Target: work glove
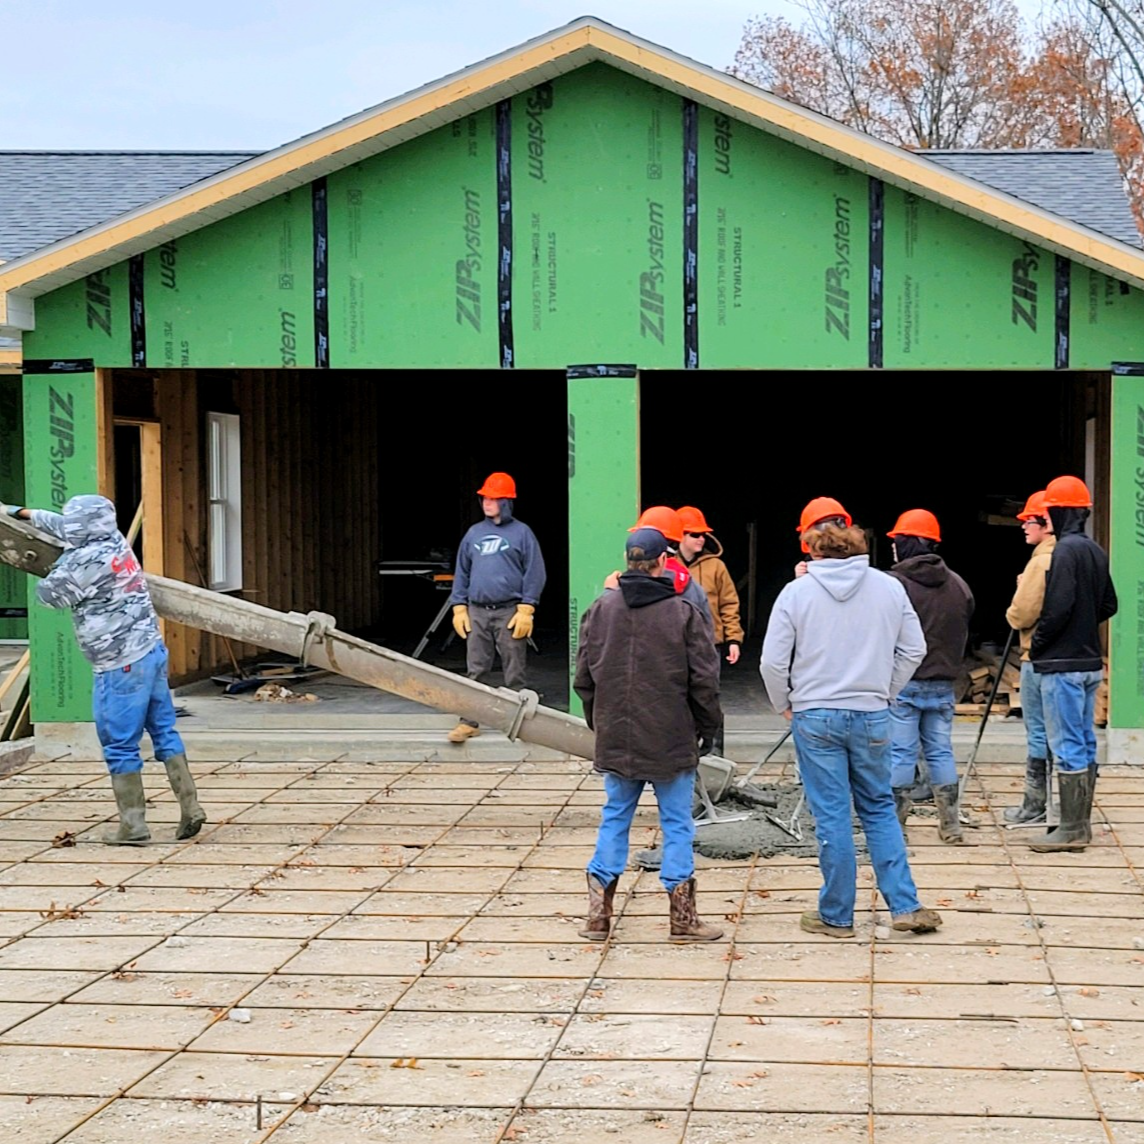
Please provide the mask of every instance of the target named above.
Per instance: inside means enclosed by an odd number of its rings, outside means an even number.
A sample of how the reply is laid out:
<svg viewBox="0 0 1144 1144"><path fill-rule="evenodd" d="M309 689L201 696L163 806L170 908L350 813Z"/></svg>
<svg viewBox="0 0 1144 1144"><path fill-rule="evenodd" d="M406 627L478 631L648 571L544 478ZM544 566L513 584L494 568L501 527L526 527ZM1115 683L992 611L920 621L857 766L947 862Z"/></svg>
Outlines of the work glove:
<svg viewBox="0 0 1144 1144"><path fill-rule="evenodd" d="M460 639L466 639L472 628L467 605L461 604L453 606L453 617L452 622L454 630Z"/></svg>
<svg viewBox="0 0 1144 1144"><path fill-rule="evenodd" d="M701 736L699 740L698 749L699 756L702 757L713 754L714 748L714 738L707 736Z"/></svg>
<svg viewBox="0 0 1144 1144"><path fill-rule="evenodd" d="M0 502L0 515L5 515L14 518L18 518L18 514L21 510L21 506Z"/></svg>
<svg viewBox="0 0 1144 1144"><path fill-rule="evenodd" d="M516 612L509 620L507 626L512 633L514 639L528 639L532 634L534 625L533 616L536 609L533 605L520 603L516 605Z"/></svg>

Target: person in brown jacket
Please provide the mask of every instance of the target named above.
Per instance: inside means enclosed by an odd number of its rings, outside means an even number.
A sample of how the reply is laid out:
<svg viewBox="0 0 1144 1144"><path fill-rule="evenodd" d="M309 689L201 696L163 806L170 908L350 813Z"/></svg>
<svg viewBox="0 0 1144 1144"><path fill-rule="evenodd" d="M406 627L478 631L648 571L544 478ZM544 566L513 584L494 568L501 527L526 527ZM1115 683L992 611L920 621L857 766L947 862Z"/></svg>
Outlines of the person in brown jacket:
<svg viewBox="0 0 1144 1144"><path fill-rule="evenodd" d="M581 623L573 687L582 701L586 722L595 732L594 769L603 774L606 797L594 853L586 869L590 910L580 937L601 942L609 937L616 886L627 863L631 823L646 783L654 787L663 839L663 862L659 873L670 902L670 941L677 942L712 941L722 936L722 931L699 920L695 902L692 801L699 755L707 752L721 720L718 685L718 663L709 630L696 605L676 592L671 578L663 578L668 544L660 531L645 526L629 534L626 545L628 570L619 577L619 591L605 591L586 611Z"/></svg>
<svg viewBox="0 0 1144 1144"><path fill-rule="evenodd" d="M744 637L740 616L740 602L733 579L722 558L722 547L699 508L684 505L678 512L684 531L678 550L681 562L706 594L714 624L714 638L719 656L732 665L738 662ZM722 755L724 750L724 727L722 722L713 744L713 754Z"/></svg>
<svg viewBox="0 0 1144 1144"><path fill-rule="evenodd" d="M1017 576L1017 588L1006 614L1008 624L1018 632L1021 651L1020 687L1022 712L1027 742L1026 776L1022 804L1005 809L1004 818L1011 823L1039 822L1045 818L1050 763L1041 686L1042 677L1034 671L1029 658L1029 651L1044 602L1047 578L1056 541L1042 490L1031 495L1019 516L1027 545L1035 546L1024 571Z"/></svg>

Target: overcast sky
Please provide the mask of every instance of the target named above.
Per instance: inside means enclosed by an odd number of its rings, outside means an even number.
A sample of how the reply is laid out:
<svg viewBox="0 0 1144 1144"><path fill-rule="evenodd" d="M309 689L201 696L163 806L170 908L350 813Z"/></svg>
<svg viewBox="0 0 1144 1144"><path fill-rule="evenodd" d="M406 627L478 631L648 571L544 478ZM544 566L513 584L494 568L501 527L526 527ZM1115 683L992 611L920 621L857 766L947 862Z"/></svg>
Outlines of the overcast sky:
<svg viewBox="0 0 1144 1144"><path fill-rule="evenodd" d="M268 149L471 64L589 13L680 53L722 69L731 63L747 16L779 12L798 22L800 13L790 0L309 0L203 0L175 5L154 0L1 0L0 11L0 149ZM1037 11L1041 0L1018 0L1024 12Z"/></svg>

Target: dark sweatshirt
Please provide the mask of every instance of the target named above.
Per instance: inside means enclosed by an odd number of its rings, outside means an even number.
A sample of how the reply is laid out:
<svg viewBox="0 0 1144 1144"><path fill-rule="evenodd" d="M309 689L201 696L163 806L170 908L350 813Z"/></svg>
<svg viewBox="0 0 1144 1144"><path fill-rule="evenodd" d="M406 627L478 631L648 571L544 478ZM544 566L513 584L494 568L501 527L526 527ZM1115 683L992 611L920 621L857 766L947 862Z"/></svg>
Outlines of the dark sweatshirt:
<svg viewBox="0 0 1144 1144"><path fill-rule="evenodd" d="M927 654L913 676L913 680L953 680L960 674L968 638L968 625L974 609L974 599L965 581L948 567L940 556L933 552L905 559L894 565L889 574L901 581L920 620L927 648Z"/></svg>
<svg viewBox="0 0 1144 1144"><path fill-rule="evenodd" d="M1108 555L1084 533L1084 514L1077 510L1050 509L1057 538L1046 581L1044 602L1029 653L1034 670L1039 673L1084 672L1101 670L1103 665L1099 625L1116 613L1119 604L1109 572Z"/></svg>

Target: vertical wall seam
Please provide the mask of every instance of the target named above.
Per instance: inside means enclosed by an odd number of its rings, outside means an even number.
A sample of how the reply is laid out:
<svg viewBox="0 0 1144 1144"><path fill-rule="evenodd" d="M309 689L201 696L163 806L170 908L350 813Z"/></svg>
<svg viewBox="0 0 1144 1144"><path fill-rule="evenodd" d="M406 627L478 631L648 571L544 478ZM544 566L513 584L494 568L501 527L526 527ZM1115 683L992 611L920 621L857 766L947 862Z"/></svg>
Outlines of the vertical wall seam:
<svg viewBox="0 0 1144 1144"><path fill-rule="evenodd" d="M512 311L512 274L513 252L511 139L511 100L504 100L497 103L495 110L496 148L496 171L498 214L498 250L497 273L499 362L501 368L514 368L515 362Z"/></svg>
<svg viewBox="0 0 1144 1144"><path fill-rule="evenodd" d="M696 369L699 365L698 270L699 217L698 212L698 104L686 99L683 103L683 264L684 354L684 369Z"/></svg>
<svg viewBox="0 0 1144 1144"><path fill-rule="evenodd" d="M146 341L144 288L145 268L145 254L136 254L129 258L129 303L131 355L131 363L134 368L142 368L146 366Z"/></svg>
<svg viewBox="0 0 1144 1144"><path fill-rule="evenodd" d="M313 238L314 336L314 363L317 368L330 368L329 321L328 207L327 184L324 176L312 182Z"/></svg>
<svg viewBox="0 0 1144 1144"><path fill-rule="evenodd" d="M1070 318L1071 260L1058 254L1055 258L1054 292L1055 308L1054 349L1054 369L1065 370L1069 369L1070 347Z"/></svg>
<svg viewBox="0 0 1144 1144"><path fill-rule="evenodd" d="M884 183L879 179L869 178L869 288L868 297L869 331L868 368L882 369L884 361Z"/></svg>

